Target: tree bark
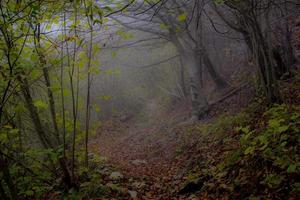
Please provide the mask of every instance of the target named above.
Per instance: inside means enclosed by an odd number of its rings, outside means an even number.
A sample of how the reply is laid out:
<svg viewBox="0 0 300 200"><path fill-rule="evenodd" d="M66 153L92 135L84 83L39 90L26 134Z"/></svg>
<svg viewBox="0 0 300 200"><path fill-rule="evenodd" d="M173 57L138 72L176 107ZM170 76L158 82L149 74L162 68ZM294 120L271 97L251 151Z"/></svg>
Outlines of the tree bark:
<svg viewBox="0 0 300 200"><path fill-rule="evenodd" d="M184 97L188 96L187 95L185 80L185 69L182 56L181 55L179 56L180 62L180 86L182 90Z"/></svg>
<svg viewBox="0 0 300 200"><path fill-rule="evenodd" d="M210 58L209 57L205 48L203 47L202 46L201 56L202 54L203 61L211 77L216 85L217 89L223 89L229 86L228 85L228 84L220 75L215 69L215 68L212 63Z"/></svg>
<svg viewBox="0 0 300 200"><path fill-rule="evenodd" d="M193 110L193 118L198 119L198 120L205 116L207 113L209 109L208 103L204 94L204 92L201 86L200 77L199 64L197 60L197 56L193 53L187 53L189 54L184 53L184 61L186 66L188 66L189 70L190 84L191 98Z"/></svg>
<svg viewBox="0 0 300 200"><path fill-rule="evenodd" d="M57 143L60 143L59 133L57 121L56 117L56 113L55 102L53 93L51 89L51 83L48 69L46 66L46 62L45 55L41 52L41 48L40 35L41 35L40 30L40 25L38 22L37 27L34 35L35 37L35 48L37 53L39 57L39 63L41 66L43 70L43 74L45 82L47 89L48 99L50 112L52 120L54 130Z"/></svg>
<svg viewBox="0 0 300 200"><path fill-rule="evenodd" d="M172 39L173 44L174 44L178 51L182 59L183 65L188 68L189 73L190 85L190 90L192 105L193 112L192 113L193 117L191 118L198 120L205 116L209 109L209 106L205 95L203 90L201 86L200 75L200 69L199 64L200 64L196 53L189 45L185 46L182 45L179 39L175 36L173 36Z"/></svg>
<svg viewBox="0 0 300 200"><path fill-rule="evenodd" d="M8 199L9 199L6 194L6 193L2 184L2 182L0 182L0 198L5 200Z"/></svg>
<svg viewBox="0 0 300 200"><path fill-rule="evenodd" d="M8 166L7 161L7 159L1 155L0 156L0 170L2 173L3 179L5 182L9 190L10 195L12 200L17 199L16 193L17 195L16 189L12 180ZM5 191L4 194L5 196ZM1 185L2 187L2 184Z"/></svg>
<svg viewBox="0 0 300 200"><path fill-rule="evenodd" d="M25 100L26 105L28 109L30 116L34 125L35 129L42 144L45 148L50 148L54 147L54 146L51 141L46 135L45 131L38 113L38 111L34 104L33 99L31 95L29 87L28 82L26 79L22 80L19 76L19 81L21 84L21 92Z"/></svg>

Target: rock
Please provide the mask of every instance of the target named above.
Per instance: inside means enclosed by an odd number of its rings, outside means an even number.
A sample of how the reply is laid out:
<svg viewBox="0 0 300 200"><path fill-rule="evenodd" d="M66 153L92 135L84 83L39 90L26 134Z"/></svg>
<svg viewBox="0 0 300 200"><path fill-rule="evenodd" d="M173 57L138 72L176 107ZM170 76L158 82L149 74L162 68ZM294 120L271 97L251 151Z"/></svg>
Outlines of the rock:
<svg viewBox="0 0 300 200"><path fill-rule="evenodd" d="M186 182L183 186L179 191L180 194L192 193L198 191L203 187L205 180L202 178L196 178L198 179L194 179Z"/></svg>
<svg viewBox="0 0 300 200"><path fill-rule="evenodd" d="M188 198L188 200L199 200L199 198L195 195L190 195Z"/></svg>
<svg viewBox="0 0 300 200"><path fill-rule="evenodd" d="M139 159L131 161L132 163L132 164L136 165L147 164L147 161L145 160L137 160Z"/></svg>
<svg viewBox="0 0 300 200"><path fill-rule="evenodd" d="M125 122L128 121L130 117L129 116L124 114L124 115L121 116L120 119L121 122Z"/></svg>
<svg viewBox="0 0 300 200"><path fill-rule="evenodd" d="M133 199L137 199L137 193L138 192L129 190L128 192L131 198Z"/></svg>
<svg viewBox="0 0 300 200"><path fill-rule="evenodd" d="M111 180L118 180L123 179L123 175L119 172L112 172L109 177Z"/></svg>
<svg viewBox="0 0 300 200"><path fill-rule="evenodd" d="M180 173L175 175L174 174L173 179L174 181L182 179L184 175L183 173Z"/></svg>
<svg viewBox="0 0 300 200"><path fill-rule="evenodd" d="M95 157L94 153L89 152L88 155L88 159L91 160L95 158Z"/></svg>
<svg viewBox="0 0 300 200"><path fill-rule="evenodd" d="M111 183L107 183L106 185L110 190L115 192L119 194L120 195L126 196L127 195L128 189L124 187L121 187L117 184Z"/></svg>
<svg viewBox="0 0 300 200"><path fill-rule="evenodd" d="M110 170L108 168L104 167L103 169L98 170L101 175L109 176L108 175L110 174Z"/></svg>
<svg viewBox="0 0 300 200"><path fill-rule="evenodd" d="M145 189L147 186L148 185L144 182L140 182L136 181L131 184L136 188L141 189Z"/></svg>

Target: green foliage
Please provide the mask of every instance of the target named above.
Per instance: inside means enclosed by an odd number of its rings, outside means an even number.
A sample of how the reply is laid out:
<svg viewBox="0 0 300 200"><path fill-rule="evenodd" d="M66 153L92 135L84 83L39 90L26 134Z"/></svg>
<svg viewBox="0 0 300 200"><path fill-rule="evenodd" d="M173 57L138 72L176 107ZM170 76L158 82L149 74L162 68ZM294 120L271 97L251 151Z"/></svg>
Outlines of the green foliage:
<svg viewBox="0 0 300 200"><path fill-rule="evenodd" d="M160 24L160 29L164 30L168 30L170 27L167 25L163 23Z"/></svg>
<svg viewBox="0 0 300 200"><path fill-rule="evenodd" d="M287 188L288 192L300 192L296 176L300 173L300 159L299 148L300 134L299 130L300 126L300 107L283 104L281 105L274 105L263 113L262 118L256 118L260 115L252 115L258 110L252 110L252 114L248 109L249 115L255 117L251 119L245 124L236 128L236 132L240 134L239 141L239 145L230 153L226 157L218 166L216 171L212 170L214 175L215 179L219 180L228 177L228 186L233 187L241 193L248 191L250 183L259 188L259 190L271 190L281 188Z"/></svg>
<svg viewBox="0 0 300 200"><path fill-rule="evenodd" d="M221 115L216 119L212 122L204 125L199 126L198 129L202 134L213 134L219 136L227 136L223 134L228 134L228 132L230 132L234 131L235 127L246 124L248 120L249 117L247 112L241 112L240 114L234 115L223 114Z"/></svg>
<svg viewBox="0 0 300 200"><path fill-rule="evenodd" d="M121 29L117 31L116 34L122 38L124 40L129 40L133 38L133 34L126 32L123 30Z"/></svg>
<svg viewBox="0 0 300 200"><path fill-rule="evenodd" d="M300 139L299 129L300 121L300 107L289 107L285 104L281 105L275 105L267 111L264 115L267 119L264 123L264 127L258 131L251 131L247 128L239 129L243 134L241 138L241 144L243 148L246 155L253 155L258 154L267 160L272 161L273 165L277 166L286 171L290 173L300 172L300 159L297 153L297 145L295 146L296 143L299 143Z"/></svg>

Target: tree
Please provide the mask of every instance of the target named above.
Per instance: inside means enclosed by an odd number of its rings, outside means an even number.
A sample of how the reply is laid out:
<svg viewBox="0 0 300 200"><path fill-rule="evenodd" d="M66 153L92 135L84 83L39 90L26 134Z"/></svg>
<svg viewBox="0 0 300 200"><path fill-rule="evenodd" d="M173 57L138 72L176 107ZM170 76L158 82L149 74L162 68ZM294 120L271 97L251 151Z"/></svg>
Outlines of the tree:
<svg viewBox="0 0 300 200"><path fill-rule="evenodd" d="M186 67L189 71L191 97L193 104L193 114L194 118L201 118L208 110L208 103L202 89L201 83L202 77L202 59L218 89L227 87L227 83L216 71L208 55L199 35L200 30L198 25L198 21L195 16L200 17L202 8L198 1L193 1L193 3L180 2L176 1L168 2L170 1L162 1L154 3L146 1L140 3L136 3L128 14L123 14L122 17L117 17L113 16L112 18L127 28L154 34L172 43L176 48L180 57L180 61L182 62L182 72ZM192 12L195 6L198 8L196 12ZM184 80L182 76L180 80ZM184 81L181 81L183 86ZM130 22L124 22L125 20Z"/></svg>
<svg viewBox="0 0 300 200"><path fill-rule="evenodd" d="M224 1L223 6L229 9L228 14L232 19L231 21L220 9L221 5L213 4L215 10L227 25L231 28L242 34L247 45L252 55L259 72L259 77L261 85L269 103L275 103L280 102L279 90L277 80L278 78L277 73L280 76L289 71L293 63L293 58L288 30L288 24L286 20L284 23L284 32L281 37L285 38L283 41L285 54L284 59L278 54L276 49L272 45L272 33L270 17L276 6L281 6L285 7L287 2L277 1L273 4L267 0L264 1L249 0L245 1ZM285 67L280 64L282 60L285 60ZM275 60L273 59L275 54Z"/></svg>

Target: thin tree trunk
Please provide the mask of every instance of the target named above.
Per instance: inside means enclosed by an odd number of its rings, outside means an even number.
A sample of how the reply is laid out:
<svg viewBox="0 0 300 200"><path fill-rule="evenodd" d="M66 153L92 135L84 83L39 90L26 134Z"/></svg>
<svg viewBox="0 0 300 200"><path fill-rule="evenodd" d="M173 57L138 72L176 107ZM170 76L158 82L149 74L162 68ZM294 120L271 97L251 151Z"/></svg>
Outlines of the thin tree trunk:
<svg viewBox="0 0 300 200"><path fill-rule="evenodd" d="M77 115L78 101L76 101L78 97L78 91L75 91L74 85L75 65L76 59L77 39L77 4L76 6L77 2L75 1L73 2L74 10L74 15L75 13L74 20L74 37L75 37L73 45L73 51L72 66L69 72L70 85L71 89L72 104L73 122L73 126L72 145L72 161L71 165L72 179L75 179L75 149L77 130ZM78 84L77 82L77 87L75 88L78 88Z"/></svg>
<svg viewBox="0 0 300 200"><path fill-rule="evenodd" d="M4 200L8 199L7 200L9 199L8 196L7 196L1 181L0 182L0 198Z"/></svg>
<svg viewBox="0 0 300 200"><path fill-rule="evenodd" d="M1 154L0 156L0 170L2 173L3 179L5 182L9 190L11 198L14 200L15 199L17 199L16 193L17 195L16 189L12 180L8 166L6 158L4 158Z"/></svg>
<svg viewBox="0 0 300 200"><path fill-rule="evenodd" d="M62 120L63 138L63 154L65 158L66 156L66 124L65 111L65 107L64 90L64 41L62 41L61 52L61 61L60 78L60 84L61 100ZM64 28L63 33L66 38L67 33L66 28L66 12L64 12L63 17ZM68 56L67 54L69 61L69 53ZM69 66L69 62L68 61L68 66Z"/></svg>
<svg viewBox="0 0 300 200"><path fill-rule="evenodd" d="M88 142L89 138L90 120L90 98L91 80L91 70L90 72L92 58L93 40L93 33L94 35L93 29L93 25L91 21L90 19L89 21L89 17L87 17L90 29L90 42L88 51L88 55L87 72L88 73L87 80L87 87L86 106L86 110L85 133L85 164L87 168L88 166Z"/></svg>
<svg viewBox="0 0 300 200"><path fill-rule="evenodd" d="M286 67L286 72L290 72L291 67L295 64L296 59L294 54L291 42L292 40L292 34L290 29L289 24L288 18L286 18L287 14L288 16L287 3L285 0L284 8L285 16L283 16L283 23L282 28L283 32L282 37L282 43L283 47L284 59Z"/></svg>
<svg viewBox="0 0 300 200"><path fill-rule="evenodd" d="M37 24L37 26L34 36L35 34L35 48L37 53L39 57L39 62L43 70L43 74L45 82L46 88L47 86L47 91L49 106L51 117L55 134L56 139L58 144L60 144L59 132L58 127L56 116L56 112L54 96L52 91L51 88L51 83L49 75L49 72L46 66L46 60L44 55L41 51L41 47L40 36L41 35L40 30L40 24Z"/></svg>
<svg viewBox="0 0 300 200"><path fill-rule="evenodd" d="M19 76L19 80L21 84L21 92L25 100L27 108L28 108L30 116L34 125L36 131L38 135L41 142L45 148L49 148L53 147L53 146L49 138L47 137L41 122L37 109L34 104L32 96L31 96L29 87L28 83L26 79L22 80Z"/></svg>
<svg viewBox="0 0 300 200"><path fill-rule="evenodd" d="M185 98L187 95L185 80L185 70L183 62L183 59L181 55L179 56L180 66L180 86L184 96Z"/></svg>
<svg viewBox="0 0 300 200"><path fill-rule="evenodd" d="M55 135L58 142L59 144L60 142L60 140L58 126L56 117L56 113L55 102L53 93L51 89L51 84L48 70L45 66L43 69L43 73L47 88L48 95L48 99L50 108L50 111L52 119L53 126L55 131Z"/></svg>
<svg viewBox="0 0 300 200"><path fill-rule="evenodd" d="M35 106L34 105L33 100L31 96L29 87L26 79L22 81L21 81L19 77L19 81L21 82L21 91L23 95L28 109L35 128L41 142L46 149L50 148L54 149L58 144L54 144L52 143L50 138L47 136L43 126L42 125L38 112ZM67 188L70 188L76 185L73 178L70 174L69 172L67 163L65 159L64 160L60 160L60 165L63 170L64 177L67 177L68 182L65 182Z"/></svg>

